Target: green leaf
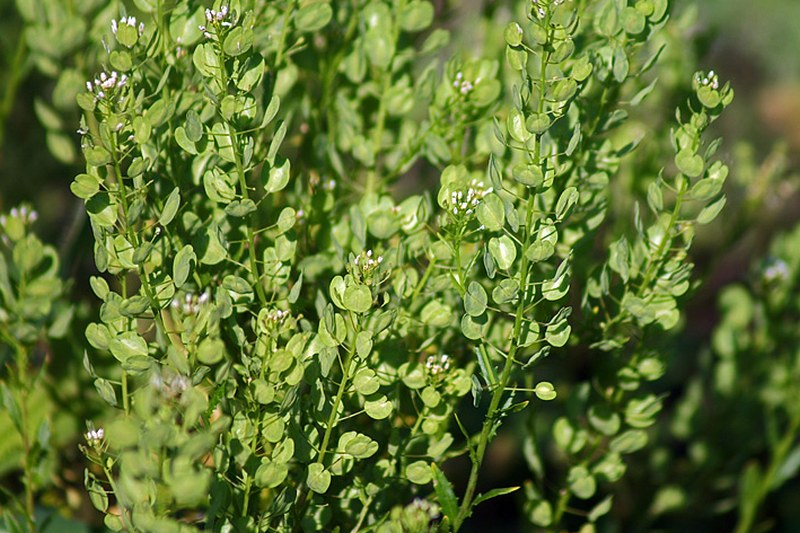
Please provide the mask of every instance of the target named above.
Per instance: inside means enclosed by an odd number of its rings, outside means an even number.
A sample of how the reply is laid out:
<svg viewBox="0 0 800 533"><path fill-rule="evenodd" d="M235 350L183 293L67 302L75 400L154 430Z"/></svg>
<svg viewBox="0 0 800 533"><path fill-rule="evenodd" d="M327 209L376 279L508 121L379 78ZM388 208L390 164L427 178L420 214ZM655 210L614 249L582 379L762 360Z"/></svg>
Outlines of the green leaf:
<svg viewBox="0 0 800 533"><path fill-rule="evenodd" d="M207 337L200 342L197 351L197 358L200 363L207 365L213 365L223 360L225 353L225 346L223 341L219 338Z"/></svg>
<svg viewBox="0 0 800 533"><path fill-rule="evenodd" d="M141 336L134 332L125 332L110 340L109 345L109 349L114 357L121 362L125 362L129 358L137 356L148 356L148 350L147 342Z"/></svg>
<svg viewBox="0 0 800 533"><path fill-rule="evenodd" d="M514 140L520 143L525 143L531 135L525 125L525 117L522 112L515 108L511 108L507 117L506 122L508 132Z"/></svg>
<svg viewBox="0 0 800 533"><path fill-rule="evenodd" d="M417 0L413 0L407 4L403 5L398 14L398 23L401 29L407 32L418 32L430 26L434 16L434 7L429 1Z"/></svg>
<svg viewBox="0 0 800 533"><path fill-rule="evenodd" d="M548 325L545 331L545 340L554 347L561 347L565 345L569 338L571 332L571 328L566 319L562 319L554 324Z"/></svg>
<svg viewBox="0 0 800 533"><path fill-rule="evenodd" d="M645 447L647 443L648 439L646 432L639 429L632 429L634 430L629 430L612 439L609 445L611 451L621 454L626 454L635 452Z"/></svg>
<svg viewBox="0 0 800 533"><path fill-rule="evenodd" d="M459 507L457 498L452 485L444 474L435 463L431 465L434 488L437 500L445 517L449 520L450 524L454 524L457 518Z"/></svg>
<svg viewBox="0 0 800 533"><path fill-rule="evenodd" d="M178 187L175 187L165 201L163 210L159 219L159 224L163 226L169 225L176 215L180 205L180 192Z"/></svg>
<svg viewBox="0 0 800 533"><path fill-rule="evenodd" d="M534 390L534 392L539 399L545 401L549 401L555 399L557 394L551 382L544 381L537 384Z"/></svg>
<svg viewBox="0 0 800 533"><path fill-rule="evenodd" d="M226 55L234 57L246 53L252 47L254 36L252 29L236 26L226 36L223 43L223 50Z"/></svg>
<svg viewBox="0 0 800 533"><path fill-rule="evenodd" d="M480 283L473 281L469 284L467 292L464 297L464 303L465 311L471 316L476 317L483 314L486 309L488 300L486 292Z"/></svg>
<svg viewBox="0 0 800 533"><path fill-rule="evenodd" d="M448 325L452 318L452 309L448 306L434 299L428 302L422 309L420 313L420 318L423 323L426 324L437 327L444 327Z"/></svg>
<svg viewBox="0 0 800 533"><path fill-rule="evenodd" d="M192 245L187 244L176 253L173 263L173 278L175 286L179 289L186 282L190 274L194 264L198 261Z"/></svg>
<svg viewBox="0 0 800 533"><path fill-rule="evenodd" d="M308 466L307 486L313 491L319 494L324 494L329 488L331 480L331 473L325 469L323 465L319 463L313 463Z"/></svg>
<svg viewBox="0 0 800 533"><path fill-rule="evenodd" d="M268 179L265 188L268 193L273 193L282 190L287 185L290 178L290 174L291 164L289 158L279 167L272 167L269 171Z"/></svg>
<svg viewBox="0 0 800 533"><path fill-rule="evenodd" d="M478 340L484 338L486 334L488 326L488 317L485 313L474 318L468 314L464 314L461 321L461 330L465 337L471 340Z"/></svg>
<svg viewBox="0 0 800 533"><path fill-rule="evenodd" d="M529 517L534 524L542 527L546 527L550 526L553 520L553 513L551 504L545 500L540 500L534 504L529 514Z"/></svg>
<svg viewBox="0 0 800 533"><path fill-rule="evenodd" d="M609 495L600 502L592 508L587 517L590 522L594 523L601 517L607 514L611 510L613 501L613 496Z"/></svg>
<svg viewBox="0 0 800 533"><path fill-rule="evenodd" d="M357 459L364 459L372 456L378 451L379 447L378 443L366 435L352 431L348 431L341 435L338 442L337 449L339 453L343 453L351 456Z"/></svg>
<svg viewBox="0 0 800 533"><path fill-rule="evenodd" d="M364 396L368 396L377 392L380 387L380 381L377 376L377 375L372 369L366 368L361 368L356 373L353 379L353 385L356 391Z"/></svg>
<svg viewBox="0 0 800 533"><path fill-rule="evenodd" d="M703 158L699 155L687 149L683 149L675 156L675 163L679 170L691 178L698 177L704 171L704 163Z"/></svg>
<svg viewBox="0 0 800 533"><path fill-rule="evenodd" d="M367 359L371 353L373 345L372 333L368 331L360 331L356 337L356 351L359 357L363 359Z"/></svg>
<svg viewBox="0 0 800 533"><path fill-rule="evenodd" d="M518 23L514 22L509 22L506 26L504 30L504 38L507 45L512 46L517 46L522 43L523 35L523 29Z"/></svg>
<svg viewBox="0 0 800 533"><path fill-rule="evenodd" d="M196 111L190 109L187 113L186 116L185 128L186 138L193 143L197 143L202 139L203 133L203 126L199 116Z"/></svg>
<svg viewBox="0 0 800 533"><path fill-rule="evenodd" d="M576 187L569 187L564 190L560 196L556 206L556 219L560 221L570 214L574 206L577 202L580 196Z"/></svg>
<svg viewBox="0 0 800 533"><path fill-rule="evenodd" d="M70 189L76 197L86 200L98 193L100 184L99 178L88 174L78 174L70 185Z"/></svg>
<svg viewBox="0 0 800 533"><path fill-rule="evenodd" d="M714 220L724 207L727 200L725 196L721 196L721 197L701 210L696 219L699 224L706 224Z"/></svg>
<svg viewBox="0 0 800 533"><path fill-rule="evenodd" d="M329 23L333 15L333 11L331 7L328 3L320 1L306 4L296 13L294 19L296 28L302 32L315 32L323 28Z"/></svg>
<svg viewBox="0 0 800 533"><path fill-rule="evenodd" d="M392 403L385 395L381 395L377 399L371 400L367 400L365 403L365 411L370 418L377 420L381 420L386 418L392 413Z"/></svg>
<svg viewBox="0 0 800 533"><path fill-rule="evenodd" d="M595 494L597 486L595 478L591 474L584 466L575 466L570 469L567 480L571 492L579 498L584 499L590 498Z"/></svg>
<svg viewBox="0 0 800 533"><path fill-rule="evenodd" d="M255 482L258 487L267 488L274 488L280 486L287 477L289 469L289 465L285 463L274 462L262 457L261 463L255 473Z"/></svg>
<svg viewBox="0 0 800 533"><path fill-rule="evenodd" d="M371 309L373 301L372 294L370 288L364 285L351 285L344 291L343 302L345 308L356 313L365 313Z"/></svg>
<svg viewBox="0 0 800 533"><path fill-rule="evenodd" d="M516 258L517 253L516 246L512 240L507 236L503 235L504 236L491 238L488 245L490 254L495 261L498 267L502 270L507 270L511 268Z"/></svg>
<svg viewBox="0 0 800 533"><path fill-rule="evenodd" d="M503 202L497 194L491 193L483 198L478 206L477 211L478 220L484 227L490 231L498 231L502 229L505 222L505 211L503 208Z"/></svg>
<svg viewBox="0 0 800 533"><path fill-rule="evenodd" d="M501 496L515 492L520 489L519 485L514 487L496 488L491 490L484 494L480 494L476 496L474 500L472 505L476 506L483 502L493 498Z"/></svg>
<svg viewBox="0 0 800 533"><path fill-rule="evenodd" d="M433 476L431 467L425 460L418 460L407 465L405 469L405 477L414 484L420 485L424 485L431 482Z"/></svg>
<svg viewBox="0 0 800 533"><path fill-rule="evenodd" d="M514 180L530 188L537 188L541 187L544 181L544 175L540 166L535 164L519 163L512 168L512 176Z"/></svg>

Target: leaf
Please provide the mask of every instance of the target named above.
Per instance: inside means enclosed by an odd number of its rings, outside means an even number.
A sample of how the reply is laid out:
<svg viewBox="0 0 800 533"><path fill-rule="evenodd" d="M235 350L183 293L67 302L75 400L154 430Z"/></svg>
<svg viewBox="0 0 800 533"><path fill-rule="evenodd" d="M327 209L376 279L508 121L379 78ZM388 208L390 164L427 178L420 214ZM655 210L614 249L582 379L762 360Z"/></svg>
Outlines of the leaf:
<svg viewBox="0 0 800 533"><path fill-rule="evenodd" d="M434 16L434 7L429 1L419 0L413 0L401 8L397 16L399 26L406 32L418 32L430 26Z"/></svg>
<svg viewBox="0 0 800 533"><path fill-rule="evenodd" d="M556 206L556 218L560 221L570 214L574 206L577 202L580 196L576 187L569 187L564 190L560 196Z"/></svg>
<svg viewBox="0 0 800 533"><path fill-rule="evenodd" d="M727 200L725 196L721 196L721 197L701 210L696 219L699 224L706 224L714 220L724 207Z"/></svg>
<svg viewBox="0 0 800 533"><path fill-rule="evenodd" d="M246 53L252 46L254 38L253 30L240 26L236 26L226 36L223 43L223 50L226 55L233 57Z"/></svg>
<svg viewBox="0 0 800 533"><path fill-rule="evenodd" d="M348 431L341 435L337 448L339 452L349 455L357 459L364 459L372 456L378 451L379 447L378 443L366 435L352 431Z"/></svg>
<svg viewBox="0 0 800 533"><path fill-rule="evenodd" d="M324 494L329 488L331 480L331 473L325 469L323 465L319 463L313 463L308 466L307 485L311 490L319 494Z"/></svg>
<svg viewBox="0 0 800 533"><path fill-rule="evenodd" d="M681 172L692 178L699 176L704 171L704 163L703 158L699 155L687 149L679 151L675 158L675 164Z"/></svg>
<svg viewBox="0 0 800 533"><path fill-rule="evenodd" d="M405 469L405 477L414 484L420 485L424 485L431 482L433 475L431 467L425 460L418 460L407 465Z"/></svg>
<svg viewBox="0 0 800 533"><path fill-rule="evenodd" d="M545 340L554 347L560 347L564 346L569 338L571 327L565 318L554 324L548 325L545 331Z"/></svg>
<svg viewBox="0 0 800 533"><path fill-rule="evenodd" d="M478 220L484 227L490 231L498 231L502 229L505 221L504 209L502 201L496 194L492 193L484 197L478 206L476 212Z"/></svg>
<svg viewBox="0 0 800 533"><path fill-rule="evenodd" d="M197 257L191 244L187 244L176 253L173 263L173 278L175 286L179 289L186 282L190 274L194 264L197 262Z"/></svg>
<svg viewBox="0 0 800 533"><path fill-rule="evenodd" d="M255 482L257 486L264 488L274 488L280 486L287 477L289 469L289 464L271 461L263 457L261 463L255 473Z"/></svg>
<svg viewBox="0 0 800 533"><path fill-rule="evenodd" d="M134 332L125 332L110 340L109 345L109 349L113 356L121 362L125 362L129 358L137 356L148 356L148 350L147 342L141 336Z"/></svg>
<svg viewBox="0 0 800 533"><path fill-rule="evenodd" d="M434 488L437 500L445 517L449 520L450 524L456 523L459 507L457 499L452 485L444 474L434 462L431 467Z"/></svg>
<svg viewBox="0 0 800 533"><path fill-rule="evenodd" d="M481 503L490 499L508 494L515 492L520 489L519 485L514 487L510 487L500 488L493 489L484 494L480 494L476 496L474 500L472 505L476 506Z"/></svg>
<svg viewBox="0 0 800 533"><path fill-rule="evenodd" d="M372 306L373 300L370 288L364 285L351 285L344 291L343 302L345 308L356 313L366 313Z"/></svg>
<svg viewBox="0 0 800 533"><path fill-rule="evenodd" d="M495 261L499 269L506 270L510 269L516 259L517 251L514 243L508 236L504 235L498 238L494 236L489 242L489 251Z"/></svg>
<svg viewBox="0 0 800 533"><path fill-rule="evenodd" d="M513 107L509 112L506 122L507 130L508 132L514 140L520 143L525 143L531 135L525 125L525 118L521 111Z"/></svg>
<svg viewBox="0 0 800 533"><path fill-rule="evenodd" d="M329 23L333 15L333 11L330 5L324 2L313 2L305 5L296 13L294 18L295 26L300 32L315 32L321 29Z"/></svg>
<svg viewBox="0 0 800 533"><path fill-rule="evenodd" d="M488 300L486 292L479 282L473 281L469 284L467 292L464 297L464 303L465 311L471 316L476 317L484 313L486 309Z"/></svg>
<svg viewBox="0 0 800 533"><path fill-rule="evenodd" d="M538 383L534 390L534 392L539 399L545 401L549 401L555 399L557 394L551 382L544 381L539 383Z"/></svg>
<svg viewBox="0 0 800 533"><path fill-rule="evenodd" d="M544 181L544 175L540 166L535 164L519 163L512 168L512 178L516 181L530 188L536 188L541 187Z"/></svg>
<svg viewBox="0 0 800 533"><path fill-rule="evenodd" d="M391 414L392 408L392 403L384 394L373 400L369 400L365 402L365 411L370 418L377 420L381 420L386 418Z"/></svg>
<svg viewBox="0 0 800 533"><path fill-rule="evenodd" d="M159 224L167 227L174 218L180 206L180 191L178 187L175 187L165 201L163 210L159 219Z"/></svg>
<svg viewBox="0 0 800 533"><path fill-rule="evenodd" d="M291 165L289 158L279 167L274 167L269 170L268 179L265 188L268 193L274 193L284 189L289 182Z"/></svg>
<svg viewBox="0 0 800 533"><path fill-rule="evenodd" d="M595 479L585 467L581 466L575 466L570 469L567 480L571 492L579 498L584 499L590 498L595 494L597 486Z"/></svg>
<svg viewBox="0 0 800 533"><path fill-rule="evenodd" d="M213 365L222 361L225 355L225 343L219 338L208 337L199 343L197 350L197 358L200 363L207 365Z"/></svg>
<svg viewBox="0 0 800 533"><path fill-rule="evenodd" d="M373 395L380 387L380 381L377 376L377 375L372 369L366 368L361 368L356 373L353 379L353 388L359 393L365 396Z"/></svg>

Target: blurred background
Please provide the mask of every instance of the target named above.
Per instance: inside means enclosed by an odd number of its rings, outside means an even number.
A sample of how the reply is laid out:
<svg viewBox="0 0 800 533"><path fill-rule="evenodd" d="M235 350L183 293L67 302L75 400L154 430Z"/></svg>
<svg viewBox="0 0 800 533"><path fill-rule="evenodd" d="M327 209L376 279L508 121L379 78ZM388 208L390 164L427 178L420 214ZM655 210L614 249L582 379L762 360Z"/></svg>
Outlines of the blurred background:
<svg viewBox="0 0 800 533"><path fill-rule="evenodd" d="M687 424L685 429L706 425L717 431L707 449L737 451L737 437L762 431L743 418L738 426L713 426L722 419L735 420L731 406L692 390L693 382L700 388L719 378L710 349L726 309L720 295L733 283L753 283L753 266L768 259L774 238L800 222L800 0L672 0L672 30L662 61L683 65L671 71L714 70L737 91L734 103L715 127L716 134L725 138L720 154L732 170L728 182L728 208L714 224L698 235L693 252L703 283L691 300L683 333L666 348L673 353L673 364L663 387L673 398L665 410L673 425ZM62 74L77 65L33 61L23 37L25 25L14 0L0 0L0 212L27 201L39 214L36 232L59 251L63 277L70 280L71 297L77 301L93 299L85 281L95 271L89 251L91 238L82 203L71 194L69 184L82 167L78 154L77 114L71 102L51 101L55 84L76 82ZM620 524L638 524L608 531L732 531L734 524L736 501L726 501L722 494L736 493L739 469L753 456L768 461L771 447L755 438L737 460L713 473L685 467L700 452L680 438L680 426L652 454L638 458L641 469L638 478L635 466L620 493ZM763 530L790 533L800 531L800 483L793 479L800 463L800 454L786 468L784 483L766 506L774 518ZM506 16L489 1L465 0L461 2L437 2L439 12L453 12L461 19L452 21L454 44L479 42L474 33L487 30L480 25ZM69 507L76 516L88 507L82 495L82 465L62 469L48 505ZM528 531L529 526L507 518L517 514L513 497L479 509L474 531ZM515 482L514 464L522 461L520 450L509 449L501 437L489 454L495 465L487 470ZM62 425L62 438L78 442L83 420L92 414L92 403L76 404ZM0 436L0 486L15 465L14 443ZM703 475L717 476L710 493L691 494L690 484L701 483ZM663 485L643 491L651 473L671 470L672 477L664 478ZM690 502L699 511L670 517L668 511ZM644 510L635 508L646 500L649 509L656 518L643 518ZM689 80L660 80L668 86L688 86ZM63 399L82 398L85 391L65 391ZM682 420L684 406L693 406L694 419ZM786 342L800 344L800 329ZM87 304L78 310L78 319L90 312ZM697 404L709 406L708 420ZM62 531L80 531L74 522ZM80 362L69 367L80 373ZM703 512L714 516L700 519Z"/></svg>

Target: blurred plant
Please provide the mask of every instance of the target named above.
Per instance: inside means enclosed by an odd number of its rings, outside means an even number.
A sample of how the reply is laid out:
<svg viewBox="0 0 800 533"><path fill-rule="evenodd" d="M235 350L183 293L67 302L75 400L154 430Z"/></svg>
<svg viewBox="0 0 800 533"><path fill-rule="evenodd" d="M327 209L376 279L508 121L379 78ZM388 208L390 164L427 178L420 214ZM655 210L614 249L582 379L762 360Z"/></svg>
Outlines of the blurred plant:
<svg viewBox="0 0 800 533"><path fill-rule="evenodd" d="M22 205L0 216L0 364L0 392L5 410L0 420L0 427L4 428L7 416L16 435L6 433L3 440L4 466L21 469L22 497L3 487L8 506L1 514L12 531L37 531L41 525L36 523L35 512L37 494L51 483L56 457L52 436L53 420L44 391L46 385L48 361L52 356L48 347L48 340L65 336L72 318L72 307L65 301L63 283L59 276L58 256L53 248L42 243L30 230L38 215L28 206Z"/></svg>

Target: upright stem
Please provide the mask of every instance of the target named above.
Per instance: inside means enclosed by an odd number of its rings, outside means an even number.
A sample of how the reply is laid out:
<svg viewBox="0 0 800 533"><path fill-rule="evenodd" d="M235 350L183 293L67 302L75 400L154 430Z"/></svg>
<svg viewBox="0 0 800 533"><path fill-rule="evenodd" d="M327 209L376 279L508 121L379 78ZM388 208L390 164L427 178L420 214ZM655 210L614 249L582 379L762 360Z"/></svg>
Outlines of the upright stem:
<svg viewBox="0 0 800 533"><path fill-rule="evenodd" d="M510 381L516 354L519 348L520 340L527 301L528 281L531 265L530 261L524 251L529 247L533 233L532 228L535 199L530 196L527 200L525 235L522 258L518 278L521 293L516 310L511 344L499 379L494 388L477 446L472 454L472 465L466 489L456 518L453 525L453 531L458 531L471 512L480 469L487 447L493 436L500 403ZM539 101L537 108L541 114L544 107L544 89L546 81L546 69L549 53L543 51L541 60ZM536 143L535 164L542 164L544 175L547 170L547 160L542 158L542 134L537 134Z"/></svg>

